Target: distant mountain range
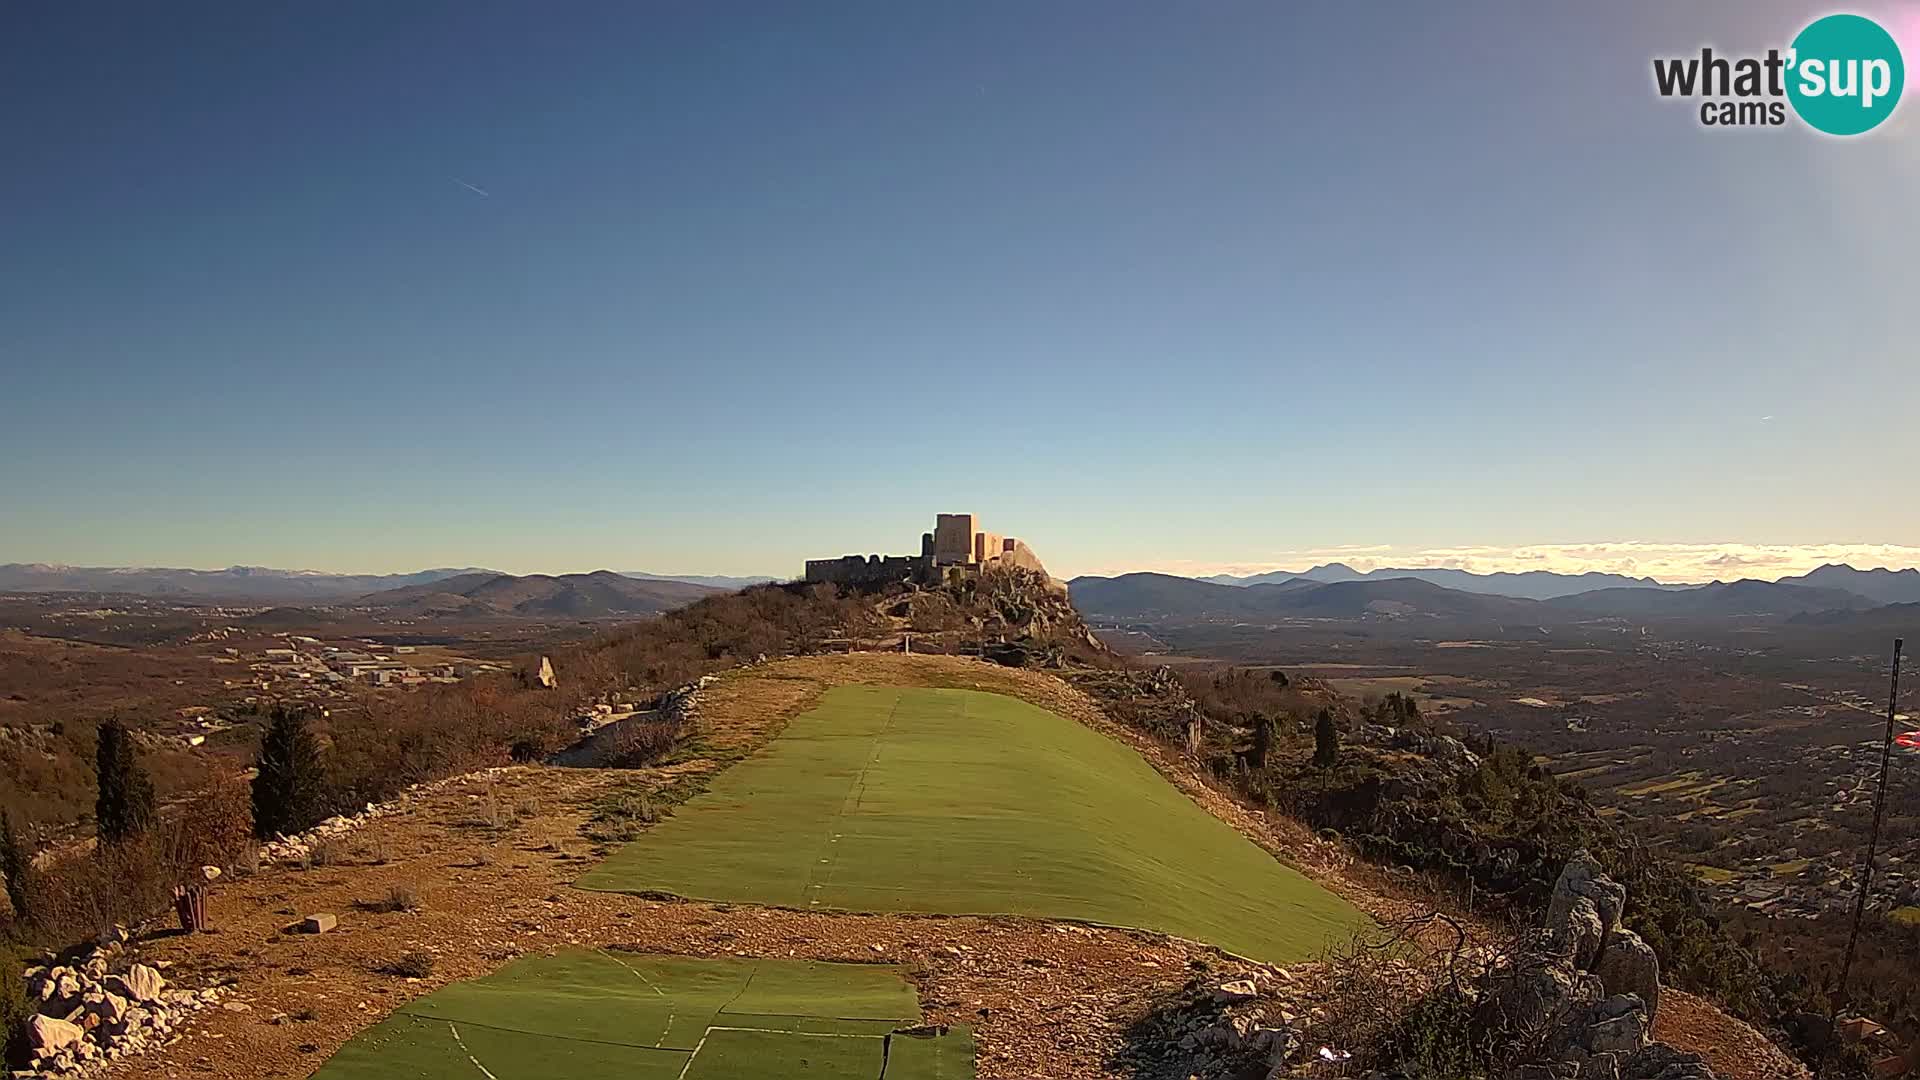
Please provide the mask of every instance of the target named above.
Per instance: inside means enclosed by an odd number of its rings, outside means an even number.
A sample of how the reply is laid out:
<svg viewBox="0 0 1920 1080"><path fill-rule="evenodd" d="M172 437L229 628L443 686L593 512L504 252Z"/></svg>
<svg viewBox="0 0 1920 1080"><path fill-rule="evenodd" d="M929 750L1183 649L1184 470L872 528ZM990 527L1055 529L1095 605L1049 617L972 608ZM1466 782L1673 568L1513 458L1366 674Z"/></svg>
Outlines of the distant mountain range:
<svg viewBox="0 0 1920 1080"><path fill-rule="evenodd" d="M378 592L427 585L457 577L501 577L502 572L478 567L429 569L411 573L384 575L362 575L238 566L215 570L138 567L84 567L16 563L0 565L0 592L72 592L113 593L177 599L280 604L341 602ZM635 573L613 575L637 580L694 584L729 591L777 579L762 577L680 576ZM573 579L591 575L565 575Z"/></svg>
<svg viewBox="0 0 1920 1080"><path fill-rule="evenodd" d="M0 592L99 592L185 599L266 602L316 602L345 599L378 591L425 584L462 575L498 572L472 568L439 568L404 574L358 575L239 566L210 570L138 567L83 567L0 563Z"/></svg>
<svg viewBox="0 0 1920 1080"><path fill-rule="evenodd" d="M1877 607L1877 601L1845 589L1750 580L1695 586L1609 586L1545 599L1505 596L1444 586L1422 578L1362 575L1349 571L1353 576L1333 582L1301 577L1239 585L1150 573L1076 578L1068 584L1074 605L1089 614L1128 619L1175 618L1342 618L1419 616L1459 620L1551 624L1607 617L1630 619L1675 619L1805 615L1824 612L1855 612Z"/></svg>
<svg viewBox="0 0 1920 1080"><path fill-rule="evenodd" d="M1536 602L1464 592L1409 578L1320 582L1300 578L1238 587L1162 574L1140 573L1111 578L1081 577L1069 582L1069 594L1075 606L1087 614L1143 620L1160 617L1267 617L1350 618L1420 614L1455 618L1532 619L1540 605Z"/></svg>
<svg viewBox="0 0 1920 1080"><path fill-rule="evenodd" d="M1920 570L1910 568L1897 571L1880 568L1862 571L1843 564L1827 564L1798 577L1781 578L1778 583L1842 589L1862 596L1881 604L1903 604L1920 603Z"/></svg>
<svg viewBox="0 0 1920 1080"><path fill-rule="evenodd" d="M741 577L718 575L662 575L644 572L631 572L622 572L624 576L641 580L662 581L673 581L708 586L714 588L733 591L757 585L778 582L786 579L764 576L751 576Z"/></svg>
<svg viewBox="0 0 1920 1080"><path fill-rule="evenodd" d="M1544 603L1549 607L1592 615L1635 618L1797 615L1816 612L1864 610L1878 606L1874 601L1847 590L1751 580L1717 583L1679 591L1638 588L1610 588L1561 597Z"/></svg>
<svg viewBox="0 0 1920 1080"><path fill-rule="evenodd" d="M608 571L583 574L517 576L482 572L373 593L354 602L355 607L375 608L390 614L423 616L501 616L591 618L657 614L723 591L709 586L669 580L644 580Z"/></svg>
<svg viewBox="0 0 1920 1080"><path fill-rule="evenodd" d="M1462 591L1529 599L1543 600L1609 587L1628 587L1658 589L1683 589L1691 586L1663 584L1649 577L1637 578L1614 574L1595 572L1572 575L1544 571L1480 574L1449 568L1376 569L1368 572L1357 571L1343 563L1334 562L1317 566L1298 573L1279 571L1243 577L1216 575L1199 580L1240 587L1299 578L1322 582L1402 578L1412 578Z"/></svg>
<svg viewBox="0 0 1920 1080"><path fill-rule="evenodd" d="M1299 572L1279 571L1247 576L1215 575L1195 580L1241 587L1300 579L1321 582L1413 578L1468 592L1545 601L1613 587L1685 592L1711 586L1665 583L1650 578L1595 572L1564 574L1546 571L1480 574L1449 568L1382 568L1362 573L1343 563L1332 562ZM1858 570L1844 564L1828 564L1802 575L1779 578L1776 584L1845 590L1880 604L1920 602L1920 570Z"/></svg>

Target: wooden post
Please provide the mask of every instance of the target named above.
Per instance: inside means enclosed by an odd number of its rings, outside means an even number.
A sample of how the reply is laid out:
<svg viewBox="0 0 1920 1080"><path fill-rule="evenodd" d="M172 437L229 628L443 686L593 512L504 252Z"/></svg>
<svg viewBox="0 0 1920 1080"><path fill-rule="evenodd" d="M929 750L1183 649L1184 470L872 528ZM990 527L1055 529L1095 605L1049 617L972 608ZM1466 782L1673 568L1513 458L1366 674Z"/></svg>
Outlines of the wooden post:
<svg viewBox="0 0 1920 1080"><path fill-rule="evenodd" d="M176 910L182 931L188 933L207 932L209 925L207 910L207 890L200 885L174 887L174 895Z"/></svg>

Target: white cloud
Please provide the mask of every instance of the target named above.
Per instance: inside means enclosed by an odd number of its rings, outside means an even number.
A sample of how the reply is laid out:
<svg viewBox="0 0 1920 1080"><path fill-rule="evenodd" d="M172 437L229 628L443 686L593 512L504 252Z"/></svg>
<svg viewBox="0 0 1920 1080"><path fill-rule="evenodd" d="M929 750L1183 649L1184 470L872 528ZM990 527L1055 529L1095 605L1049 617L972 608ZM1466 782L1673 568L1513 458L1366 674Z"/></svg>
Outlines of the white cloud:
<svg viewBox="0 0 1920 1080"><path fill-rule="evenodd" d="M1920 567L1920 546L1862 544L1770 545L1742 544L1681 544L1640 541L1612 541L1580 544L1546 544L1515 547L1477 546L1429 548L1405 548L1381 545L1358 545L1274 552L1268 560L1221 563L1196 560L1175 560L1090 571L1105 575L1144 570L1198 577L1220 574L1246 575L1281 570L1303 570L1325 562L1342 562L1362 572L1382 567L1409 568L1445 567L1480 573L1544 570L1570 574L1592 571L1651 577L1664 582L1700 582L1746 578L1774 579L1800 574L1826 563L1845 563L1860 569Z"/></svg>

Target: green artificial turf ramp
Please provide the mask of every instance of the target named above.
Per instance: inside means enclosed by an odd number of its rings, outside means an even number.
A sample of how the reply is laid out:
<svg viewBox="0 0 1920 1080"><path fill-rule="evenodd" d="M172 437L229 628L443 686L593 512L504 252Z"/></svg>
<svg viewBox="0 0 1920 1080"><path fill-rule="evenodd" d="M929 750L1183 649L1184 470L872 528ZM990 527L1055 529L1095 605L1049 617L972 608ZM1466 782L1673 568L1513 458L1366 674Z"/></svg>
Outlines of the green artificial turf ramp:
<svg viewBox="0 0 1920 1080"><path fill-rule="evenodd" d="M827 909L1053 917L1162 931L1275 963L1299 960L1366 923L1360 911L1279 862L1176 790L1132 750L1079 724L1013 698L968 690L849 686L829 690L818 707L794 719L782 735L582 878L579 887L606 891L663 892L694 899Z"/></svg>
<svg viewBox="0 0 1920 1080"><path fill-rule="evenodd" d="M795 1080L880 1080L892 1031L921 1023L917 997L899 967L790 960L653 956L606 951L571 951L525 958L485 978L450 985L416 1000L346 1044L315 1074L316 1080L472 1080L477 1077L582 1080ZM900 1073L907 1080L972 1080L972 1037L961 1031L915 1048L965 1071Z"/></svg>

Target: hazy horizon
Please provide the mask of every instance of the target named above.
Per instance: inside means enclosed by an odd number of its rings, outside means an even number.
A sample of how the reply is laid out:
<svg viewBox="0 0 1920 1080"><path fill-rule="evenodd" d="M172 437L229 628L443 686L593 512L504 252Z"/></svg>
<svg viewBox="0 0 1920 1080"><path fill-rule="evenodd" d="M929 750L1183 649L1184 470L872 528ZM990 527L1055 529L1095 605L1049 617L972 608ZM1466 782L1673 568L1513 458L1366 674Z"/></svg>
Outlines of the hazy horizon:
<svg viewBox="0 0 1920 1080"><path fill-rule="evenodd" d="M1276 553L1267 558L1228 560L1175 559L1109 566L1081 567L1058 565L1048 558L1043 539L1022 536L1032 542L1051 573L1063 578L1151 572L1198 578L1220 575L1249 576L1286 570L1298 572L1328 563L1343 563L1362 573L1376 569L1456 569L1481 574L1544 571L1566 574L1593 572L1650 578L1672 584L1793 577L1826 564L1846 564L1860 570L1920 568L1920 546L1856 544L1796 545L1715 544L1663 544L1644 542L1527 545L1519 548L1465 547L1417 550L1384 545L1350 545ZM240 567L345 575L407 574L433 569L483 569L519 575L588 573L602 570L681 577L798 577L805 559L851 554L907 554L913 546L903 542L866 551L815 551L801 557L792 567L764 566L683 569L654 567L635 560L559 567L494 565L486 562L454 559L382 567L294 566L243 560L204 564L171 563L151 560L87 563L71 560L0 557L0 563L65 567L178 569L214 571Z"/></svg>

